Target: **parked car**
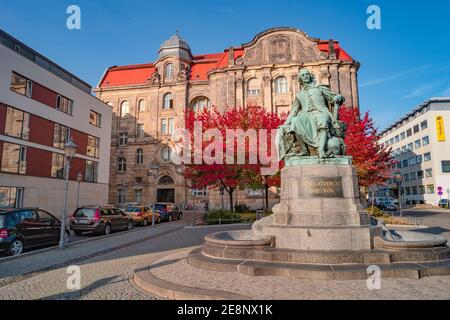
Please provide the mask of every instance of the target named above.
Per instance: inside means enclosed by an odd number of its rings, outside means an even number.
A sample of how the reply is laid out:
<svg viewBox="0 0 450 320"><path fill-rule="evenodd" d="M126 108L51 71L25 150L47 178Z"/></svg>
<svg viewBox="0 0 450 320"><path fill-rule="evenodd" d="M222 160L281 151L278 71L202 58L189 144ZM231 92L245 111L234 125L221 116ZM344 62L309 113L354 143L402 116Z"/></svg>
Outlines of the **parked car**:
<svg viewBox="0 0 450 320"><path fill-rule="evenodd" d="M151 205L152 210L159 212L161 221L171 221L174 219L182 220L182 213L178 206L177 207L174 203L166 202L159 202Z"/></svg>
<svg viewBox="0 0 450 320"><path fill-rule="evenodd" d="M383 201L385 202L379 202L377 206L379 208L382 210L389 211L397 211L397 207L393 202L387 201Z"/></svg>
<svg viewBox="0 0 450 320"><path fill-rule="evenodd" d="M84 206L77 209L71 217L70 220L70 227L76 235L80 235L84 232L92 232L98 234L103 234L107 235L114 231L123 230L131 230L134 226L133 220L124 212L116 207L112 206Z"/></svg>
<svg viewBox="0 0 450 320"><path fill-rule="evenodd" d="M6 252L7 255L18 255L22 253L24 249L53 245L57 245L60 239L61 221L51 214L38 208L23 208L19 209L0 209L0 250ZM70 230L67 227L64 240L66 244L69 240Z"/></svg>
<svg viewBox="0 0 450 320"><path fill-rule="evenodd" d="M133 206L130 206L125 209L125 213L131 218L135 224L139 224L145 226L147 226L152 223L152 218L153 214L156 216L154 217L155 223L159 223L161 222L160 213L152 210L153 209L149 206L137 205Z"/></svg>
<svg viewBox="0 0 450 320"><path fill-rule="evenodd" d="M448 210L449 206L449 202L448 199L440 199L438 205L438 206L442 208L447 208Z"/></svg>

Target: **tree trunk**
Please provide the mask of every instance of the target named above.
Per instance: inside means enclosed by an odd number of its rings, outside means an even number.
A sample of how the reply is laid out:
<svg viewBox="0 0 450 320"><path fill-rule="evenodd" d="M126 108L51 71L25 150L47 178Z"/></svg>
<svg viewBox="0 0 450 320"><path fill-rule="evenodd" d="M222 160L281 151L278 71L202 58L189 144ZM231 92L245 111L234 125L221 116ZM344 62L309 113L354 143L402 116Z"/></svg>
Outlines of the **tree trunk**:
<svg viewBox="0 0 450 320"><path fill-rule="evenodd" d="M234 189L230 188L230 191L227 190L228 194L229 192L230 207L230 211L233 212L234 212L233 199L233 195Z"/></svg>
<svg viewBox="0 0 450 320"><path fill-rule="evenodd" d="M268 184L266 184L264 185L265 189L265 210L268 211L269 209L268 210L269 202L268 191L269 187Z"/></svg>

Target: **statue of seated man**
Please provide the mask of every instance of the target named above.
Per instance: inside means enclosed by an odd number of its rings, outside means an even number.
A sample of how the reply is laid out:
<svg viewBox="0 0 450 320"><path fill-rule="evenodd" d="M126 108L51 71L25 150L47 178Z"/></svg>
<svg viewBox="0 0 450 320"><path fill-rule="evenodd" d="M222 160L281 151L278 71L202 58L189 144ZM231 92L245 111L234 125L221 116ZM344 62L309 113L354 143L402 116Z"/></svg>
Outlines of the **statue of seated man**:
<svg viewBox="0 0 450 320"><path fill-rule="evenodd" d="M298 76L298 79L302 88L297 94L289 116L285 123L280 127L277 133L277 140L278 156L280 160L289 154L294 154L300 156L311 155L311 150L315 150L320 158L332 157L336 155L336 139L342 142L343 135L336 136L336 132L335 128L338 122L338 117L337 112L340 105L342 105L345 99L342 95L332 92L327 86L321 85L317 85L313 75L308 69L301 69ZM333 147L328 150L327 144L331 138L335 139L332 141ZM330 110L329 105L334 107L333 114Z"/></svg>

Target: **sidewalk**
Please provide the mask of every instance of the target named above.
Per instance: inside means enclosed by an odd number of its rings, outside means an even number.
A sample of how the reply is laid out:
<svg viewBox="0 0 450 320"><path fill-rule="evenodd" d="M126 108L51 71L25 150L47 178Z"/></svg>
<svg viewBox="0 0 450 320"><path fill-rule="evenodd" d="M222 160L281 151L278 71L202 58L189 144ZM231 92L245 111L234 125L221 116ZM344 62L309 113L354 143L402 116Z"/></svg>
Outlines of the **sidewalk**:
<svg viewBox="0 0 450 320"><path fill-rule="evenodd" d="M35 272L41 272L50 270L65 265L73 264L86 259L107 253L111 251L126 247L149 239L155 237L182 229L185 223L173 222L158 225L154 227L138 228L131 231L114 233L105 237L91 238L87 241L76 242L70 245L64 250L60 250L56 247L44 250L41 252L35 252L16 257L3 259L0 260L0 287L4 285L21 279ZM17 277L18 273L22 276Z"/></svg>

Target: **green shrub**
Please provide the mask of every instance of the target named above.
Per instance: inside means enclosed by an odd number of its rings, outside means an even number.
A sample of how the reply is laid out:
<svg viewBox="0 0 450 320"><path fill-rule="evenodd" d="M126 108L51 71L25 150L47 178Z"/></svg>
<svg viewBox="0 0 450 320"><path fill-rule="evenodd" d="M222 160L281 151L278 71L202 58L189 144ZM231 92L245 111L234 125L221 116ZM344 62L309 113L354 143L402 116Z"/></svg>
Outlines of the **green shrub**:
<svg viewBox="0 0 450 320"><path fill-rule="evenodd" d="M219 224L219 218L221 224L225 224L236 223L240 222L240 217L239 213L234 213L229 211L223 210L214 210L212 211L208 211L204 213L203 219L205 223L210 224Z"/></svg>

